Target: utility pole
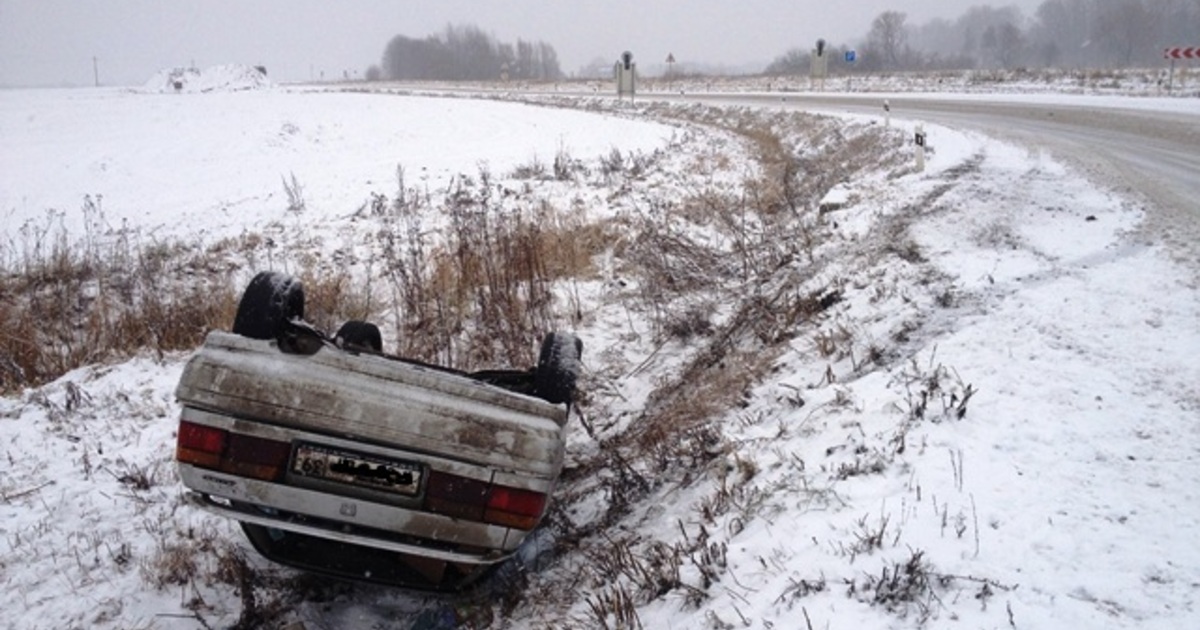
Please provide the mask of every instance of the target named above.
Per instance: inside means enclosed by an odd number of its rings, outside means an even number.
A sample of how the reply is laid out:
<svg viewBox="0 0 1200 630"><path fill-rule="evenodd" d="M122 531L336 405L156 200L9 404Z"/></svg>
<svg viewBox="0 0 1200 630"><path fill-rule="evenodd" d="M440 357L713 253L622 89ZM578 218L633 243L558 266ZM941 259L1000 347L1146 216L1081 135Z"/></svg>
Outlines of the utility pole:
<svg viewBox="0 0 1200 630"><path fill-rule="evenodd" d="M98 70L98 60L96 56L93 56L93 61L94 79L95 87L99 87Z"/></svg>
<svg viewBox="0 0 1200 630"><path fill-rule="evenodd" d="M673 55L673 53L669 53L666 62L668 66L667 77L667 88L668 92L671 91L671 81L673 77L673 66L676 61Z"/></svg>

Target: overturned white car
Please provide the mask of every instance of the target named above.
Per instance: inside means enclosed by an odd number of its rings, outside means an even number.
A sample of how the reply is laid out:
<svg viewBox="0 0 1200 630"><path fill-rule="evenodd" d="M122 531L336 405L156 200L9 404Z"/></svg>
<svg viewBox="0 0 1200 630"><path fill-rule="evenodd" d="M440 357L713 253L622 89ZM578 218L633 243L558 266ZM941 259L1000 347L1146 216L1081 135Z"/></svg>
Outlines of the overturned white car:
<svg viewBox="0 0 1200 630"><path fill-rule="evenodd" d="M239 521L257 551L280 563L335 576L386 583L449 589L466 585L512 554L544 515L563 464L565 428L578 374L582 343L571 334L551 333L543 340L538 365L527 370L497 370L467 373L381 354L379 329L365 322L349 322L330 338L303 321L303 292L298 282L282 274L264 272L255 277L242 297L232 333L212 332L184 369L176 394L182 405L176 460L191 503Z"/></svg>

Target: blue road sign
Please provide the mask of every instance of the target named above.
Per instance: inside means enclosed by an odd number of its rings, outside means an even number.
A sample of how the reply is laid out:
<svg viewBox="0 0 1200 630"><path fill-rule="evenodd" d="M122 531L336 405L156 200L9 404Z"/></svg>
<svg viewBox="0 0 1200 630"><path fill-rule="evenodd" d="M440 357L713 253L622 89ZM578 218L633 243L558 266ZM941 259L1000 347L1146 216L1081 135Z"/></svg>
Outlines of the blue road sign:
<svg viewBox="0 0 1200 630"><path fill-rule="evenodd" d="M856 51L852 50L845 51L845 61L848 63L854 63L856 60Z"/></svg>

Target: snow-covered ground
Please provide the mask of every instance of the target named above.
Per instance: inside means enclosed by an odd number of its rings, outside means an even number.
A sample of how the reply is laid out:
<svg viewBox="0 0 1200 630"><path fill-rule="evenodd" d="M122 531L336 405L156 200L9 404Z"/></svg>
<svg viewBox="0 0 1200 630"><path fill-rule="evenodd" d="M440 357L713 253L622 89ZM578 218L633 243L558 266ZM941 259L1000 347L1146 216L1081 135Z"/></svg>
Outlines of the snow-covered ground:
<svg viewBox="0 0 1200 630"><path fill-rule="evenodd" d="M317 628L428 628L458 612L484 627L598 627L691 628L1180 628L1200 626L1200 327L1200 287L1161 250L1124 238L1148 212L1041 154L972 134L927 125L934 150L924 173L908 167L907 145L882 144L901 156L839 184L827 199L839 207L797 220L795 238L820 237L760 284L714 287L703 293L715 329L730 324L742 291L766 291L762 297L836 293L839 299L784 331L771 329L780 301L755 312L748 329L787 333L764 360L749 338L684 394L703 399L742 361L765 367L734 408L715 417L716 441L692 469L665 463L661 474L618 510L616 471L595 468L659 403L653 393L717 344L701 330L691 338L656 336L652 313L631 306L638 282L617 260L598 260L598 275L572 288L583 313L588 427L572 423L563 517L585 535L572 550L530 568L525 597L515 606L366 586L305 581L254 556L235 526L182 505L172 462L177 407L172 392L186 356L146 356L125 363L84 367L51 384L0 399L0 626L19 628L216 628L234 623L245 600L221 566L232 550L243 551L262 577L260 600L288 589L276 620ZM749 143L728 128L665 118L670 107L610 107L587 111L475 100L266 89L169 94L108 90L4 92L0 101L0 191L4 260L18 256L28 230L51 215L75 234L126 228L146 239L206 242L245 232L280 230L299 243L312 232L368 231L352 217L373 193L394 194L400 165L407 186L438 193L487 166L501 190L594 216L659 221L686 190L735 189L753 168ZM570 182L516 177L517 170L567 154L598 174L613 150L646 157L647 174ZM840 139L878 133L878 126L824 119ZM680 229L723 246L713 227L691 222ZM102 217L80 211L86 195L103 199ZM288 195L295 182L302 186L302 211Z"/></svg>
<svg viewBox="0 0 1200 630"><path fill-rule="evenodd" d="M271 86L272 82L268 79L264 69L250 67L238 64L227 64L208 68L180 67L161 70L145 83L141 90L150 93L176 93L221 92L263 89Z"/></svg>
<svg viewBox="0 0 1200 630"><path fill-rule="evenodd" d="M1180 66L1172 75L1165 61L1161 67L1136 69L1018 70L975 70L870 74L847 76L840 73L818 83L805 76L771 76L708 80L703 77L669 81L656 77L649 87L653 90L690 90L771 91L782 92L819 90L830 92L929 94L943 94L991 96L1003 94L1042 95L1057 98L1067 95L1138 97L1174 96L1195 98L1200 92L1200 81L1194 68Z"/></svg>
<svg viewBox="0 0 1200 630"><path fill-rule="evenodd" d="M638 75L637 93L642 95L724 93L820 93L834 95L859 95L872 98L894 95L1008 100L1014 98L1022 102L1044 99L1059 103L1073 96L1084 96L1089 104L1103 102L1099 97L1112 97L1128 106L1129 97L1158 99L1181 100L1180 106L1196 111L1196 98L1200 96L1200 71L1181 64L1172 74L1165 61L1162 67L1133 69L1019 70L975 70L847 75L837 72L822 82L803 75L770 76L756 75L729 77L700 76L668 77ZM613 81L605 79L513 84L481 83L469 86L470 90L490 91L515 89L543 92L587 92L606 94L614 91ZM402 87L459 91L465 89L462 83L428 83L420 85L398 84Z"/></svg>
<svg viewBox="0 0 1200 630"><path fill-rule="evenodd" d="M595 158L614 149L641 151L662 145L672 128L566 110L533 109L519 104L494 104L488 108L453 99L376 97L355 94L315 93L300 97L282 90L223 91L195 94L149 94L116 89L8 91L0 101L0 135L7 149L0 154L0 238L8 240L26 223L42 224L50 213L73 233L85 230L84 197L102 198L103 224L94 229L131 227L158 238L223 238L293 217L289 188L295 191L312 221L350 214L373 193L391 194L398 188L397 169L404 169L405 185L422 190L443 190L457 174L477 175L482 166L500 175L534 162L550 165L559 152Z"/></svg>

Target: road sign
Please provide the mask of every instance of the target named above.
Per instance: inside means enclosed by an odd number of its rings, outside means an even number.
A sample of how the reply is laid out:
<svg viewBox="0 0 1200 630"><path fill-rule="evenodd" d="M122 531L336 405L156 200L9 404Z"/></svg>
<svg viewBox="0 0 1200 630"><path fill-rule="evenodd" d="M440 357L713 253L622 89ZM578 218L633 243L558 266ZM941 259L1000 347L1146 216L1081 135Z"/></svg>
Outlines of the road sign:
<svg viewBox="0 0 1200 630"><path fill-rule="evenodd" d="M628 94L632 101L635 93L636 73L636 65L632 60L632 53L629 51L625 51L614 65L614 75L617 84L618 98L622 97Z"/></svg>
<svg viewBox="0 0 1200 630"><path fill-rule="evenodd" d="M1200 59L1200 47L1172 47L1164 49L1164 58L1170 60L1170 73L1167 88L1168 92L1173 91L1173 85L1175 65L1176 60L1185 59Z"/></svg>
<svg viewBox="0 0 1200 630"><path fill-rule="evenodd" d="M850 63L855 63L857 58L855 50L849 50L845 52L845 62Z"/></svg>

